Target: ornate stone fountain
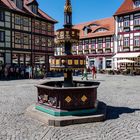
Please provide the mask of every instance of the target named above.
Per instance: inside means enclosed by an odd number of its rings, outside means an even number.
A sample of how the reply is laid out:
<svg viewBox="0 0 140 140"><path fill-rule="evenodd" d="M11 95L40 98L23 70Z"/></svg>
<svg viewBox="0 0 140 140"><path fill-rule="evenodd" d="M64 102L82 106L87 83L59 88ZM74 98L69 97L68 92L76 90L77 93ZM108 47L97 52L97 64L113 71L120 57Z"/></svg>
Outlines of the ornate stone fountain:
<svg viewBox="0 0 140 140"><path fill-rule="evenodd" d="M52 57L51 62L50 69L54 71L63 71L64 73L64 81L52 81L41 83L42 84L36 86L38 90L38 103L37 103L35 108L40 111L45 113L49 116L48 123L49 125L58 126L62 126L77 123L82 123L89 122L100 121L105 119L105 113L102 113L99 108L102 108L102 106L97 100L97 89L100 83L99 82L87 81L74 81L73 78L73 71L78 70L83 70L85 66L85 56L77 55L72 55L71 49L73 44L77 44L79 40L79 30L75 29L72 28L72 8L70 0L66 0L64 11L64 28L56 31L56 42L58 46L60 45L64 45L65 50L64 51L65 54L62 56L56 56Z"/></svg>

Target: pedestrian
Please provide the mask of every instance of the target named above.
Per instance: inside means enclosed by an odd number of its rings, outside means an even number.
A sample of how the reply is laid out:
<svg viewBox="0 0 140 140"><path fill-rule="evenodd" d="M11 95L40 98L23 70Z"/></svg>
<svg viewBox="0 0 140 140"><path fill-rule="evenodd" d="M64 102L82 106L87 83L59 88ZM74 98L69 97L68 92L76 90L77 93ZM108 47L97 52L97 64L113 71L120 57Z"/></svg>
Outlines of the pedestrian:
<svg viewBox="0 0 140 140"><path fill-rule="evenodd" d="M87 81L88 79L87 68L85 66L84 70L83 75L81 79L83 80L85 77Z"/></svg>
<svg viewBox="0 0 140 140"><path fill-rule="evenodd" d="M9 70L8 65L5 65L4 70L4 76L5 80L8 80L8 74L9 76L8 68Z"/></svg>
<svg viewBox="0 0 140 140"><path fill-rule="evenodd" d="M1 64L0 67L0 79L2 79L2 69L3 69Z"/></svg>
<svg viewBox="0 0 140 140"><path fill-rule="evenodd" d="M93 80L96 79L96 67L93 65L91 69L92 73L92 78Z"/></svg>
<svg viewBox="0 0 140 140"><path fill-rule="evenodd" d="M30 65L28 68L29 75L29 79L33 78L32 77L32 67Z"/></svg>

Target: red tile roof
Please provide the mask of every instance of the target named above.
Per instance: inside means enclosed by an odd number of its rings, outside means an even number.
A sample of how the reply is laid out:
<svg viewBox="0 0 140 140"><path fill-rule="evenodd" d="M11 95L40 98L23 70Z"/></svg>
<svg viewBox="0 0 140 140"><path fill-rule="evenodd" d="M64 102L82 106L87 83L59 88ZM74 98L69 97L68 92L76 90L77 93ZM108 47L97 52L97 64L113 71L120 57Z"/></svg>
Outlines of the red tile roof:
<svg viewBox="0 0 140 140"><path fill-rule="evenodd" d="M34 16L45 19L52 22L57 23L57 21L49 16L49 15L44 12L40 9L38 7L38 14L33 13L27 5L29 3L33 1L34 0L24 0L24 8L22 10L17 7L16 6L14 2L10 0L1 0L1 3L0 4L3 6L5 6L10 9L16 11L23 13L24 13Z"/></svg>
<svg viewBox="0 0 140 140"><path fill-rule="evenodd" d="M73 26L73 28L79 29L80 31L80 39L89 38L99 37L108 36L114 35L115 31L115 22L113 17L108 18L102 19L100 20L92 21L84 23L78 24ZM91 32L86 34L85 36L83 28L84 29L86 27L88 27L91 31ZM96 31L96 30L101 29L103 28L103 29L107 29L107 31L97 32Z"/></svg>
<svg viewBox="0 0 140 140"><path fill-rule="evenodd" d="M119 8L114 15L118 15L125 14L133 12L140 11L140 8L138 8L134 7L134 0L125 0L121 6Z"/></svg>

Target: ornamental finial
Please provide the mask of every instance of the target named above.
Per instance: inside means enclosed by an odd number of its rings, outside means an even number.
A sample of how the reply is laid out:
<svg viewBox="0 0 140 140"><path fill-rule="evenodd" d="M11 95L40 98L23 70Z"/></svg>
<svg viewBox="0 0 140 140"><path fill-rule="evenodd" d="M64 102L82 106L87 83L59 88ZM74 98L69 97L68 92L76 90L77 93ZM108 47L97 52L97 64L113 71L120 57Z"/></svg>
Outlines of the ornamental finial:
<svg viewBox="0 0 140 140"><path fill-rule="evenodd" d="M64 12L67 13L72 13L72 11L71 0L66 0L65 7L64 8Z"/></svg>

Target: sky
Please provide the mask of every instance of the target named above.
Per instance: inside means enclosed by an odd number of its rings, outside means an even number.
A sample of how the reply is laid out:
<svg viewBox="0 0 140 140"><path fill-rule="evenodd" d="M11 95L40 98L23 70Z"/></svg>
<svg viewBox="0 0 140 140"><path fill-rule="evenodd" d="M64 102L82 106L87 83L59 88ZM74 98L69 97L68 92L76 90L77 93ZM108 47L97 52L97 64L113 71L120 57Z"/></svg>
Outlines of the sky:
<svg viewBox="0 0 140 140"><path fill-rule="evenodd" d="M73 24L77 24L81 23L95 20L105 18L110 17L113 15L123 2L125 0L71 0L73 13ZM37 0L39 4L39 8L43 10L45 12L50 16L59 22L55 25L55 29L58 29L63 27L64 21L64 8L65 0Z"/></svg>

